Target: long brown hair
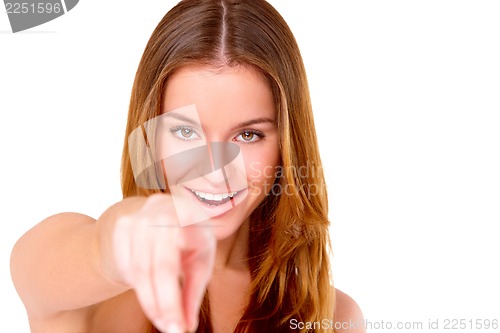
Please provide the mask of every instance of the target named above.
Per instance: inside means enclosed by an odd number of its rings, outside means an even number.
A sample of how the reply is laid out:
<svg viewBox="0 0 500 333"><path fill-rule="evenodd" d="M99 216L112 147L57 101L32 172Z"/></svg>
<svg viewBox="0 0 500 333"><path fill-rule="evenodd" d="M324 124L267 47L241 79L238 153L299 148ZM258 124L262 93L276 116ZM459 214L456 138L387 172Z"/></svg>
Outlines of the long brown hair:
<svg viewBox="0 0 500 333"><path fill-rule="evenodd" d="M270 4L263 0L183 0L165 15L151 36L139 65L132 91L122 162L122 189L124 197L152 194L151 190L142 189L136 184L132 170L127 138L132 131L146 121L161 114L162 93L172 74L182 67L194 65L207 65L215 67L246 65L258 70L268 81L275 99L280 137L281 172L276 179L274 188L250 217L249 262L252 280L250 300L234 332L291 332L290 320L321 323L324 319L333 319L334 305L334 290L330 272L327 195L318 148L306 75L302 59L294 36L281 16ZM212 332L207 293L201 307L198 332ZM331 332L331 329L317 325L313 330L301 329L293 332Z"/></svg>

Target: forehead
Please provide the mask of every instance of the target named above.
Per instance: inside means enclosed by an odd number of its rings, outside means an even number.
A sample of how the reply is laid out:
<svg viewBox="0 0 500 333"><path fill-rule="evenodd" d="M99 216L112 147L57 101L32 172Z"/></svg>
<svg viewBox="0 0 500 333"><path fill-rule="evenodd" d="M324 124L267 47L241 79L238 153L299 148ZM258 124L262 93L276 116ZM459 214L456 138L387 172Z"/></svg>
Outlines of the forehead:
<svg viewBox="0 0 500 333"><path fill-rule="evenodd" d="M162 113L194 104L202 119L208 115L214 117L218 115L226 117L250 114L257 116L274 117L275 111L274 99L269 84L260 72L248 66L240 65L239 66L218 68L208 67L185 67L175 72L168 80L164 91L162 105Z"/></svg>

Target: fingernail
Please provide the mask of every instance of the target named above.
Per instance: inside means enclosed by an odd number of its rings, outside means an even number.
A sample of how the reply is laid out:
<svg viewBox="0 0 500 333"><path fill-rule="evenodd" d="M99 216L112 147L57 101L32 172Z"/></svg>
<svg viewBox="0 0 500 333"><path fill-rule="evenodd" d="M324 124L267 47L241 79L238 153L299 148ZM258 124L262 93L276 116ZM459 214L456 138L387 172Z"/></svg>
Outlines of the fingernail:
<svg viewBox="0 0 500 333"><path fill-rule="evenodd" d="M167 333L183 333L183 332L179 324L175 323L170 323L166 325Z"/></svg>

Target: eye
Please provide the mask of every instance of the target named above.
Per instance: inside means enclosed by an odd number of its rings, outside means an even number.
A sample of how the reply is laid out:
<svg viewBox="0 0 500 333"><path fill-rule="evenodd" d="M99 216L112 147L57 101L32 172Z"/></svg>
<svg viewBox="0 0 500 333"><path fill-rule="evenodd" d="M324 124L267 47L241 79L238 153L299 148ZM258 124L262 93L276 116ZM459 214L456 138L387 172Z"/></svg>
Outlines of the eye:
<svg viewBox="0 0 500 333"><path fill-rule="evenodd" d="M246 130L242 132L235 138L235 141L237 141L249 143L255 142L263 138L264 134L259 131L251 130Z"/></svg>
<svg viewBox="0 0 500 333"><path fill-rule="evenodd" d="M182 140L189 141L199 139L200 137L197 132L190 128L191 127L183 126L176 126L178 127L171 128L170 131L174 136Z"/></svg>
<svg viewBox="0 0 500 333"><path fill-rule="evenodd" d="M193 136L194 132L191 130L187 128L184 128L179 130L181 135L185 138L191 138L189 137Z"/></svg>

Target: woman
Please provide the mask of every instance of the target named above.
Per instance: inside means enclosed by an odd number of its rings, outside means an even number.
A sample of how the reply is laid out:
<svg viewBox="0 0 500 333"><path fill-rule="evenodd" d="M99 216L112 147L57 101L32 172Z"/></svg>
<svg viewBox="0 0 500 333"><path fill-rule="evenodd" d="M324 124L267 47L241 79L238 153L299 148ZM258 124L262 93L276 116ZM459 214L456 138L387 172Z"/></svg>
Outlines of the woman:
<svg viewBox="0 0 500 333"><path fill-rule="evenodd" d="M305 71L295 39L281 16L266 1L185 0L169 11L152 34L139 65L132 92L122 163L122 188L124 199L110 207L96 220L81 214L65 213L49 217L24 235L13 248L11 269L14 282L27 310L33 332L185 332L329 332L336 331L363 332L362 325L344 325L363 321L361 312L353 300L332 286L328 253L327 197L315 133Z"/></svg>

